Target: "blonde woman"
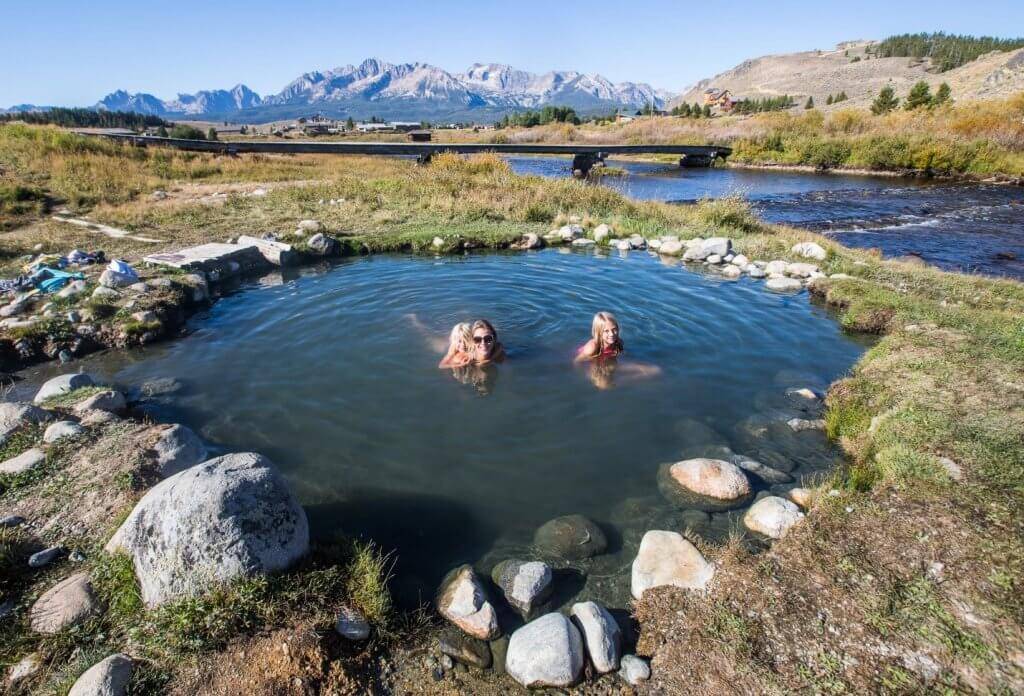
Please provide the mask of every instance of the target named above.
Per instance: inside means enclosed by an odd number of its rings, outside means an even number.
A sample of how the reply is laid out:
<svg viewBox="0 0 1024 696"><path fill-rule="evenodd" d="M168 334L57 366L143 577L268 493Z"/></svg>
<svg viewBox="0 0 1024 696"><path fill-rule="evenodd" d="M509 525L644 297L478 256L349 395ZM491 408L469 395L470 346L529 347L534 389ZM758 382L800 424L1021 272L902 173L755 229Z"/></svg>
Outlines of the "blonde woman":
<svg viewBox="0 0 1024 696"><path fill-rule="evenodd" d="M616 358L624 351L624 345L620 336L620 330L618 322L612 313L602 311L595 314L592 323L591 339L578 349L575 360L579 362L591 360L600 360Z"/></svg>
<svg viewBox="0 0 1024 696"><path fill-rule="evenodd" d="M463 322L455 325L450 332L448 350L437 367L442 368L451 368L464 366L472 362L474 347L472 327L469 323Z"/></svg>

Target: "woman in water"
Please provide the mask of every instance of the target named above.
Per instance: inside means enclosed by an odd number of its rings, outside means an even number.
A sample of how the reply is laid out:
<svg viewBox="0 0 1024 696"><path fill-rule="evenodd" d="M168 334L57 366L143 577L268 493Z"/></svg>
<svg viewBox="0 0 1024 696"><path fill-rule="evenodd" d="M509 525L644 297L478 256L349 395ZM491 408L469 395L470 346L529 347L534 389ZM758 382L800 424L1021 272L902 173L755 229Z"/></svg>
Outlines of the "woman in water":
<svg viewBox="0 0 1024 696"><path fill-rule="evenodd" d="M480 365L503 362L506 356L504 348L497 338L497 332L491 323L484 319L478 319L473 323L471 330L473 343L472 347L471 360L473 364Z"/></svg>

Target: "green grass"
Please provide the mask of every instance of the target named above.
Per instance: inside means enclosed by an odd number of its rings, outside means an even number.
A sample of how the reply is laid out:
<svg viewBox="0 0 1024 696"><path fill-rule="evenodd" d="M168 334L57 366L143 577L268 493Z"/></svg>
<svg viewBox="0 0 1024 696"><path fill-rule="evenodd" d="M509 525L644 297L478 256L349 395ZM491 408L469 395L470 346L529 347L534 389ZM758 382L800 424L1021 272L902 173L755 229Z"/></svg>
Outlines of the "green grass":
<svg viewBox="0 0 1024 696"><path fill-rule="evenodd" d="M79 388L71 391L55 395L48 398L42 404L44 408L69 408L82 401L96 394L109 391L109 387L94 385Z"/></svg>

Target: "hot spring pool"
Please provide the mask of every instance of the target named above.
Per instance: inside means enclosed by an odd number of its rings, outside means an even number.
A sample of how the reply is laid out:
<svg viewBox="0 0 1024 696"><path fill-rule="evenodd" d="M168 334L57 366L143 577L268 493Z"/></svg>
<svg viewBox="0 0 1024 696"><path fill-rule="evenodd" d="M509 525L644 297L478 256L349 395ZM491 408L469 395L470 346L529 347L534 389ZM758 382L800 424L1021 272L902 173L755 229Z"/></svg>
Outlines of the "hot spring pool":
<svg viewBox="0 0 1024 696"><path fill-rule="evenodd" d="M550 518L579 512L597 521L607 532L610 553L573 564L574 580L561 588L564 595L627 606L629 565L645 530L690 527L707 538L721 541L738 523L743 510L706 515L673 507L657 490L657 467L711 445L723 445L783 470L797 482L833 466L837 455L820 431L793 433L784 422L795 416L816 418L786 398L787 387L822 389L848 369L864 349L805 295L774 295L749 277L731 281L690 271L642 252L610 255L549 250L530 254L477 254L461 257L383 256L348 260L326 268L268 276L223 299L190 322L192 333L181 340L141 350L97 354L74 365L119 384L136 385L158 378L175 378L183 389L149 404L161 420L188 424L219 451L251 450L266 454L282 469L308 512L314 537L366 536L397 555L395 594L405 603L429 599L446 570L467 561L485 572L505 557L530 558L533 532ZM441 338L455 322L490 318L509 357L489 375L458 375L438 369L425 333ZM573 350L588 338L592 315L602 309L617 314L627 350L623 359L659 366L659 377L631 381L572 365ZM48 366L29 376L42 379L61 370Z"/></svg>

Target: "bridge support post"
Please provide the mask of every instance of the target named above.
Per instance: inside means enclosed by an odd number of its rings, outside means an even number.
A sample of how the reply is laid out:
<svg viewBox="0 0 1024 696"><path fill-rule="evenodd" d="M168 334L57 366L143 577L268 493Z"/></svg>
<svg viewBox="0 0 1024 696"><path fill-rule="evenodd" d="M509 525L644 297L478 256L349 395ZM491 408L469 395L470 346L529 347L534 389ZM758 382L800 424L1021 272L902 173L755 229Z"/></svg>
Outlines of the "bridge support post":
<svg viewBox="0 0 1024 696"><path fill-rule="evenodd" d="M575 178L586 178L593 167L599 163L603 164L606 154L601 151L596 153L579 153L574 155L572 165L572 173Z"/></svg>

